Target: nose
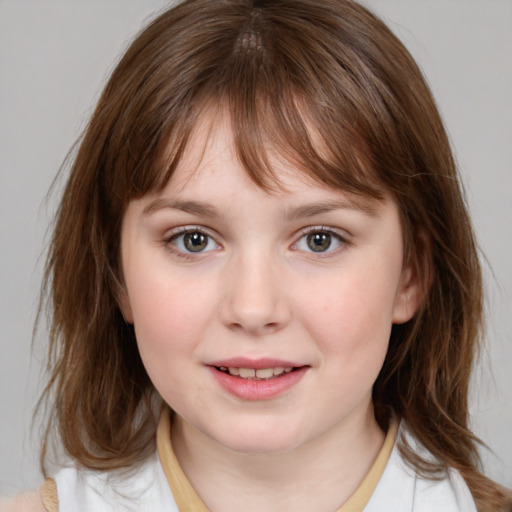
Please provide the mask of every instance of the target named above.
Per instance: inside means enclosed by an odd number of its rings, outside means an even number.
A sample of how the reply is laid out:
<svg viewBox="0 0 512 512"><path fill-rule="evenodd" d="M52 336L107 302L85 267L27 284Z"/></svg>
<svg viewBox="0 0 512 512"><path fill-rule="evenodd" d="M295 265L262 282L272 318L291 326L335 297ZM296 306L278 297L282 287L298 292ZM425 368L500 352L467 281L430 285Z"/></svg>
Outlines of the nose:
<svg viewBox="0 0 512 512"><path fill-rule="evenodd" d="M261 336L273 333L282 329L289 323L291 315L289 304L286 295L286 280L278 265L261 257L240 258L226 269L227 276L224 282L224 299L222 303L221 320L231 330L244 332L253 336Z"/></svg>

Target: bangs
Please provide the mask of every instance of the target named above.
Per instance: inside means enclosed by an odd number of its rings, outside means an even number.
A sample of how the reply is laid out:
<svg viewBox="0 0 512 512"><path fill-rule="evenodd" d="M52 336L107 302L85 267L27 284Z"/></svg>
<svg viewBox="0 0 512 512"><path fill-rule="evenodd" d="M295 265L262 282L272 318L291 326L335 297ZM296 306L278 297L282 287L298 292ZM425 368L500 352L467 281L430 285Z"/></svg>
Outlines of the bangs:
<svg viewBox="0 0 512 512"><path fill-rule="evenodd" d="M283 161L313 181L354 194L380 200L387 189L371 150L374 143L368 138L370 124L375 129L375 102L354 78L354 72L367 73L367 66L356 56L346 54L347 62L351 62L351 70L333 59L334 50L329 45L337 44L336 53L348 52L337 36L331 39L328 32L318 39L318 27L314 26L315 6L311 6L312 13L298 13L305 19L297 21L297 12L291 16L274 10L267 4L263 13L255 8L230 11L225 23L218 21L219 26L209 31L192 28L166 36L176 44L169 49L157 72L139 79L146 105L138 105L138 113L128 116L136 123L127 134L132 140L127 142L135 165L124 162L120 174L131 168L131 174L124 184L129 188L119 192L126 202L149 192L163 189L171 178L199 121L209 112L229 114L237 158L253 182L267 191L280 187L279 178L269 161L274 160ZM151 80L155 82L152 95L147 91ZM137 141L134 134L143 135Z"/></svg>
<svg viewBox="0 0 512 512"><path fill-rule="evenodd" d="M228 119L233 137L233 146L240 164L254 183L269 193L283 189L276 167L272 162L282 163L303 175L306 180L357 195L374 199L384 199L385 189L365 155L364 142L345 129L337 137L327 136L333 132L331 127L314 122L324 117L310 107L303 96L295 92L264 98L262 92L256 91L252 98L243 97L232 87L227 87L229 93L219 98L205 98L196 103L195 112L182 117L183 122L168 135L167 142L161 150L163 156L157 158L149 173L145 176L146 180L138 186L139 194L154 191L159 192L167 186L190 143L195 139L196 128L205 120L210 131L216 129L217 120Z"/></svg>

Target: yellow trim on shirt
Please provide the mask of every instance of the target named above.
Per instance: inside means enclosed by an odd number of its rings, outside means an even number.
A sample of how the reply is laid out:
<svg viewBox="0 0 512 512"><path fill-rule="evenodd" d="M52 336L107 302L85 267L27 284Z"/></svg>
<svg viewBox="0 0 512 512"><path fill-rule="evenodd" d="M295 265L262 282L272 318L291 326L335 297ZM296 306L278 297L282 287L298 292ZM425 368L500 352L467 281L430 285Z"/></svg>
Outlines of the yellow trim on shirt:
<svg viewBox="0 0 512 512"><path fill-rule="evenodd" d="M370 499L383 473L395 443L398 429L398 425L396 421L391 421L382 447L377 456L369 471L361 483L355 491L345 503L341 507L337 512L362 512Z"/></svg>
<svg viewBox="0 0 512 512"><path fill-rule="evenodd" d="M51 478L47 478L43 484L40 489L40 496L44 507L46 512L59 512L59 506L57 490L55 481Z"/></svg>
<svg viewBox="0 0 512 512"><path fill-rule="evenodd" d="M162 466L180 512L208 512L207 508L190 483L180 466L172 447L170 417L170 411L167 407L162 413L157 430L157 444L158 452ZM369 471L359 486L347 501L336 512L362 512L372 495L382 475L396 440L398 427L397 423L392 421L388 429L383 445Z"/></svg>
<svg viewBox="0 0 512 512"><path fill-rule="evenodd" d="M157 430L157 448L162 467L168 482L177 505L180 512L208 512L207 508L195 491L180 466L173 449L171 441L170 410L166 407L162 412Z"/></svg>

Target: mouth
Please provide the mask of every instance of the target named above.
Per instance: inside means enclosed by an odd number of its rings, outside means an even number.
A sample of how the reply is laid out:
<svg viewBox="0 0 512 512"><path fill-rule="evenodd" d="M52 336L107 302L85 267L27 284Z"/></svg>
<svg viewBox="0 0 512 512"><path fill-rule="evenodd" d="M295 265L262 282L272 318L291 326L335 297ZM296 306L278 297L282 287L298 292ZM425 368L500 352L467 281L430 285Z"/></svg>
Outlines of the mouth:
<svg viewBox="0 0 512 512"><path fill-rule="evenodd" d="M230 366L228 367L224 366L215 366L215 370L243 380L264 381L272 380L288 374L301 368L288 366L284 367L253 368Z"/></svg>
<svg viewBox="0 0 512 512"><path fill-rule="evenodd" d="M307 365L302 365L295 362L271 358L263 358L255 359L243 357L237 357L229 359L220 360L207 365L221 388L225 391L239 399L250 401L258 401L272 399L285 394L299 383L311 367Z"/></svg>

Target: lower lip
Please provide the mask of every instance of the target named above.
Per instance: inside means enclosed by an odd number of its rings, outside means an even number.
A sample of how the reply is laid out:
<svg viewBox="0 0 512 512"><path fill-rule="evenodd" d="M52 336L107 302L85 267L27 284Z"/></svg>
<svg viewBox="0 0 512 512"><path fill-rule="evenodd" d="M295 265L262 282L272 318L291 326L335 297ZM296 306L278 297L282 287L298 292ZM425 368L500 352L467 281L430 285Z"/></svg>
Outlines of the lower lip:
<svg viewBox="0 0 512 512"><path fill-rule="evenodd" d="M245 379L222 372L214 367L209 367L212 374L221 387L229 393L234 396L241 399L255 401L272 399L286 392L298 383L305 374L309 367L306 366L298 369L267 380L259 380Z"/></svg>

